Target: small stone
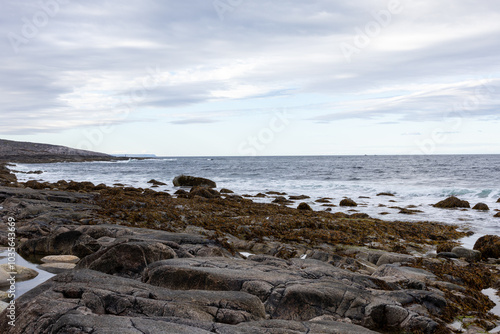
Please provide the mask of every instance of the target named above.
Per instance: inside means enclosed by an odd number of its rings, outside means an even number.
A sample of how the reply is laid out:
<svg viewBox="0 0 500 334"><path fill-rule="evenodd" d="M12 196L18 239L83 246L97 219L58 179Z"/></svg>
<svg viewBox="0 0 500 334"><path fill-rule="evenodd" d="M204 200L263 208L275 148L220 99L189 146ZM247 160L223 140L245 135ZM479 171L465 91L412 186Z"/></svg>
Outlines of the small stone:
<svg viewBox="0 0 500 334"><path fill-rule="evenodd" d="M70 263L74 264L77 263L80 259L79 257L72 255L52 255L50 256L46 256L41 259L42 262L47 263Z"/></svg>
<svg viewBox="0 0 500 334"><path fill-rule="evenodd" d="M378 193L377 196L390 196L394 197L395 195L391 193L385 192L381 192L383 193Z"/></svg>
<svg viewBox="0 0 500 334"><path fill-rule="evenodd" d="M230 194L234 193L234 191L224 188L223 187L220 191L221 194Z"/></svg>

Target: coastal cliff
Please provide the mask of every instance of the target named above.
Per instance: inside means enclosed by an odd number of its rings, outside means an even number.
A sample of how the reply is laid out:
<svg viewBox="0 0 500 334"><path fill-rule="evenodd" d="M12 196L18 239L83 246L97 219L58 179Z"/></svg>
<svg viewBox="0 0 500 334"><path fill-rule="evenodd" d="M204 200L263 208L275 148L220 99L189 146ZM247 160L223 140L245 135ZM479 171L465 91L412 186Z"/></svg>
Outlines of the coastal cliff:
<svg viewBox="0 0 500 334"><path fill-rule="evenodd" d="M41 163L63 161L79 161L115 159L115 157L107 154L83 150L75 149L63 146L26 142L22 142L0 139L0 162Z"/></svg>

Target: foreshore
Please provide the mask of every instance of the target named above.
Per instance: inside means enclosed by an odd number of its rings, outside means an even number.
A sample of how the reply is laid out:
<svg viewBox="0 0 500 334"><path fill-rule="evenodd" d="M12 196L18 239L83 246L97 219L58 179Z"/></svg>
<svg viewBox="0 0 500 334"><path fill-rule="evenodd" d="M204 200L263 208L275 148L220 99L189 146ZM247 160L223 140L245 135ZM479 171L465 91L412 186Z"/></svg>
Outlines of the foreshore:
<svg viewBox="0 0 500 334"><path fill-rule="evenodd" d="M10 216L16 220L17 251L25 257L72 255L81 260L74 266L60 266L61 273L16 300L16 327L9 325L6 311L0 315L0 333L85 333L99 330L129 333L438 333L451 333L461 327L468 334L496 328L497 317L487 311L495 305L480 291L498 285L498 259L485 257L476 251L460 248L457 241L468 234L455 226L426 222L389 222L358 213L350 214L311 210L296 199L298 209L285 206L278 199L275 204L256 203L226 189L218 191L208 187L183 187L175 194L131 187L111 187L83 182L42 183L34 181L20 183L8 169L0 164L0 202L4 223ZM8 246L8 225L2 224L0 230L0 245ZM281 197L278 192L269 196Z"/></svg>

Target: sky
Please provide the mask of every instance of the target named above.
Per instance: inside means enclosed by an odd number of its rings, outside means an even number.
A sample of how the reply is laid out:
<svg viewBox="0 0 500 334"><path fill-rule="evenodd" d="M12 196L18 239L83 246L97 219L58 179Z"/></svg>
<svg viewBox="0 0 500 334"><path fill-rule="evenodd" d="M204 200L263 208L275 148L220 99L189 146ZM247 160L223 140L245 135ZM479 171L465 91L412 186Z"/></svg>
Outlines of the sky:
<svg viewBox="0 0 500 334"><path fill-rule="evenodd" d="M304 1L274 0L127 0L2 0L0 15L0 138L62 145L112 154L156 154L160 156L331 155L386 154L500 154L500 2L496 0L355 0L351 1L313 0Z"/></svg>

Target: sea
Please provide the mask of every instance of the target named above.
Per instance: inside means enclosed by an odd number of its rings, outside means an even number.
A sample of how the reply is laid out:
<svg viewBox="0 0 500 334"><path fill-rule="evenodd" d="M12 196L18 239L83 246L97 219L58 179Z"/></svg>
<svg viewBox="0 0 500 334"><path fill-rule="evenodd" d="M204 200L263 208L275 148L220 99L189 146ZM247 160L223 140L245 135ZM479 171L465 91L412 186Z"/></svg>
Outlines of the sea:
<svg viewBox="0 0 500 334"><path fill-rule="evenodd" d="M174 177L182 174L208 178L216 182L218 189L227 188L240 195L254 195L271 191L282 192L291 195L306 195L311 197L304 200L315 210L325 210L329 208L315 201L321 198L330 198L332 212L364 212L372 217L392 221L432 221L458 225L475 232L474 236L462 240L465 246L471 248L478 237L485 234L500 235L500 218L493 217L500 207L497 201L500 197L500 155L463 155L379 156L367 155L363 156L299 156L251 157L160 157L146 160L134 159L112 162L53 163L47 164L20 164L10 168L22 172L16 174L20 181L35 180L55 182L59 180L88 181L98 184L103 183L110 186L119 183L129 186L147 188L152 186L147 181L154 179L168 184L154 189L171 193L177 191L172 182ZM435 208L431 205L452 195L470 202L471 207L480 202L487 204L491 210L485 211ZM359 205L355 208L339 207L339 202L346 197L351 198ZM422 211L412 215L399 213L401 207ZM271 202L274 198L252 198L257 202ZM43 174L25 174L25 172L41 170ZM376 196L381 193L390 193L395 196ZM289 206L298 206L299 200Z"/></svg>

